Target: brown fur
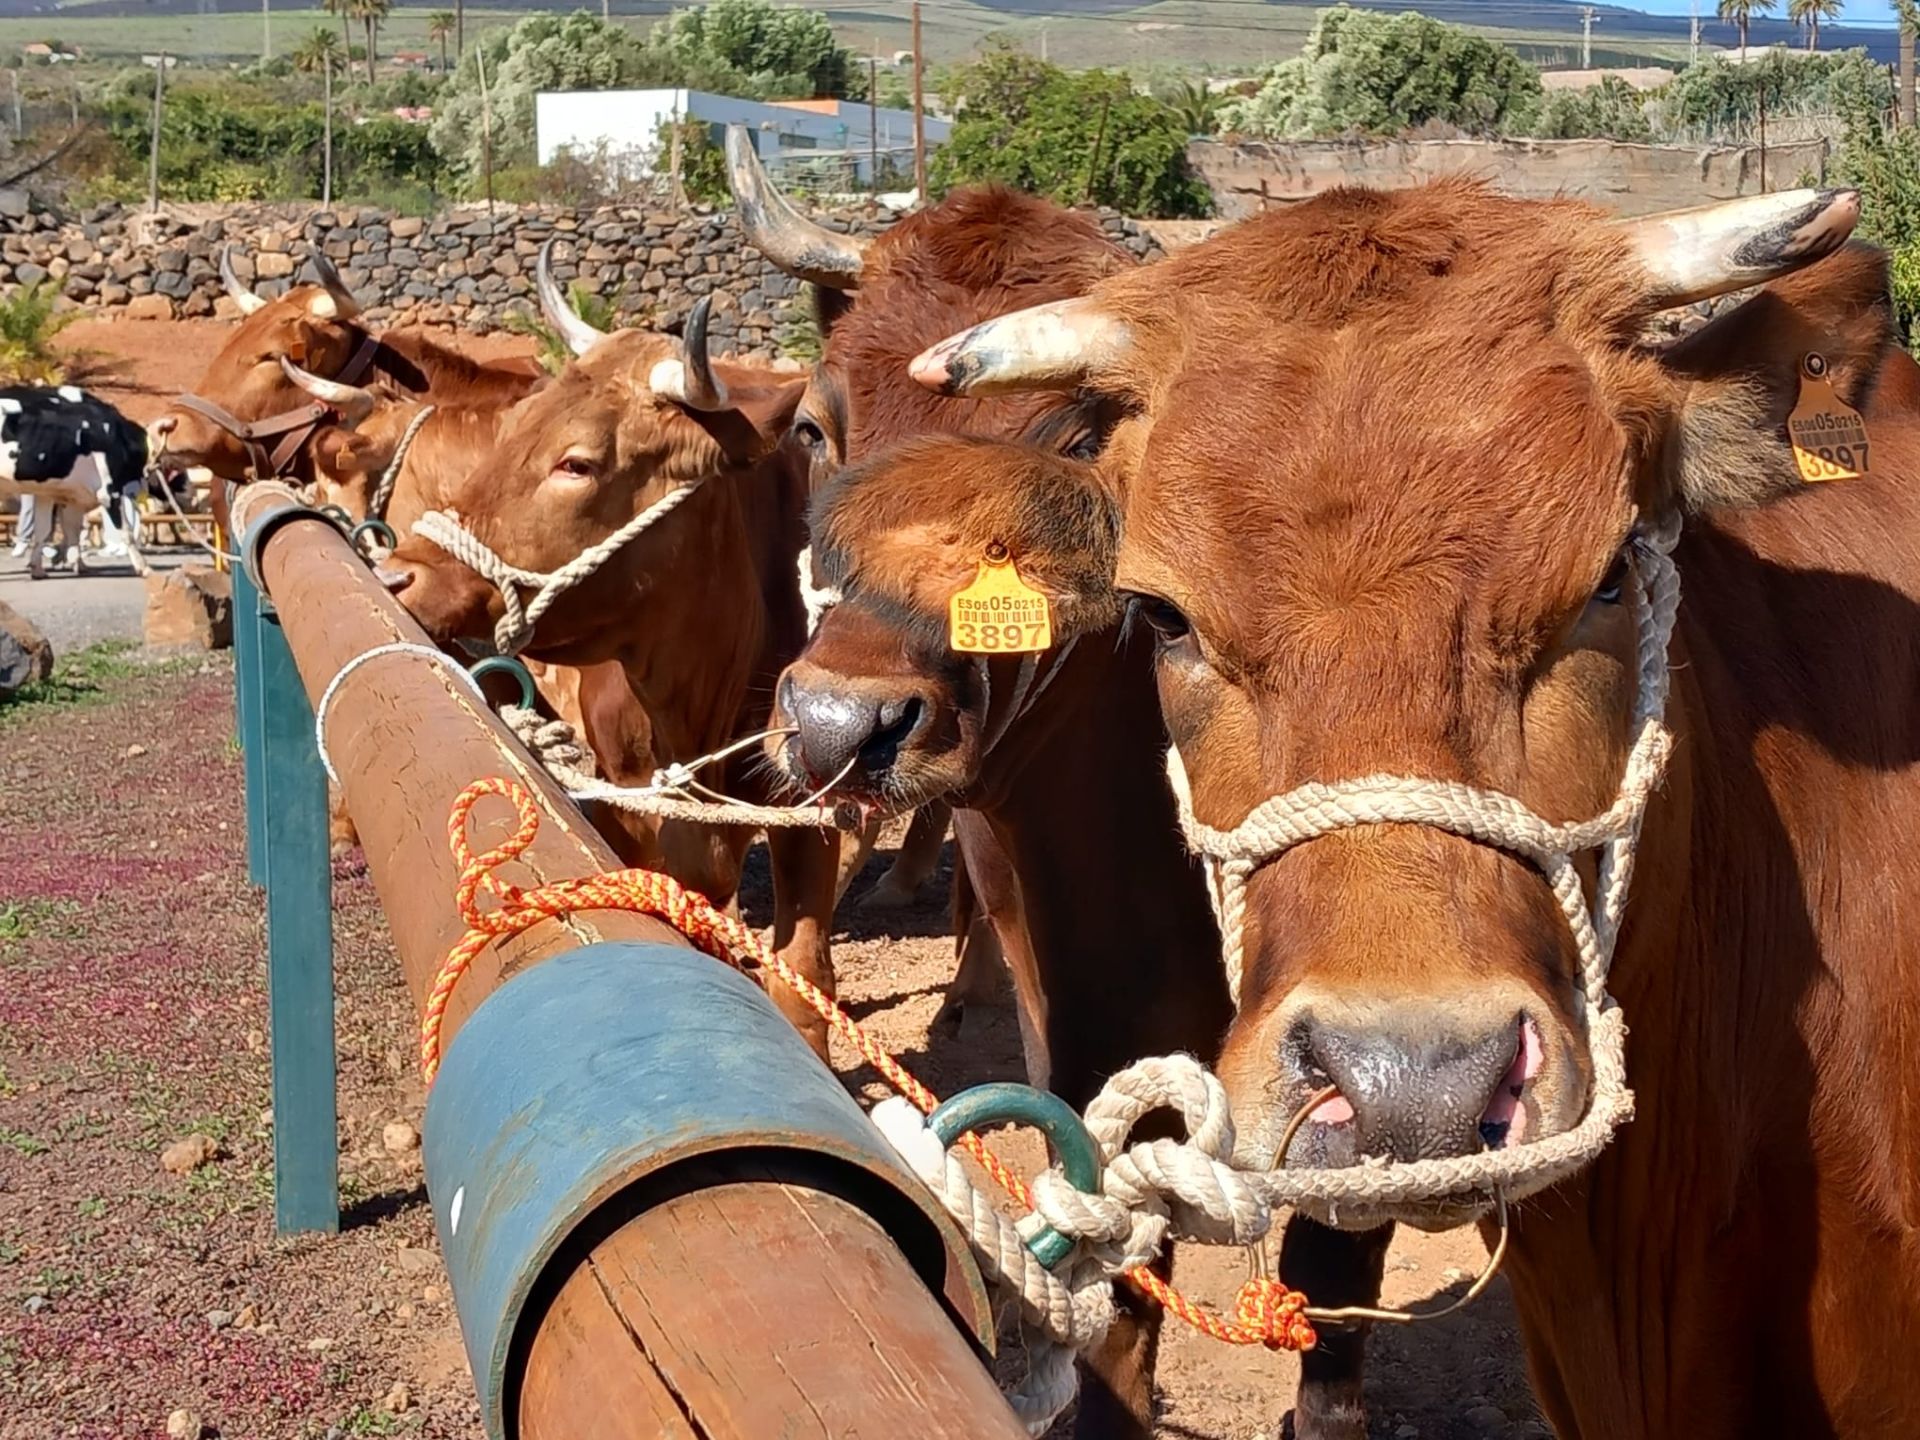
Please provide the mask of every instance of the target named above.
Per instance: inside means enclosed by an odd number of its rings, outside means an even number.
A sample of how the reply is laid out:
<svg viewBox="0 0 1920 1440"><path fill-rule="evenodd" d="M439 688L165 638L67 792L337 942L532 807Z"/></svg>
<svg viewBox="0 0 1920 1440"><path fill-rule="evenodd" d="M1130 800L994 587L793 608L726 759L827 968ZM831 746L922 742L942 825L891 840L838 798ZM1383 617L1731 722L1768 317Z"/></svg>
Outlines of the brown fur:
<svg viewBox="0 0 1920 1440"><path fill-rule="evenodd" d="M1669 349L1638 345L1645 280L1612 233L1579 207L1499 201L1448 186L1378 197L1370 227L1471 231L1445 266L1401 253L1385 280L1345 198L1327 209L1327 271L1312 273L1314 203L1286 215L1299 249L1265 271L1247 228L1181 273L1122 278L1106 292L1152 340L1115 386L1145 412L1132 448L1102 466L1123 518L1116 582L1185 613L1160 642L1159 692L1205 820L1231 826L1260 800L1305 782L1388 772L1464 780L1515 795L1550 819L1595 815L1618 785L1634 681L1629 612L1595 594L1635 520L1692 513L1676 556L1686 595L1672 653L1677 759L1649 815L1613 985L1633 1028L1627 1056L1639 1112L1590 1171L1520 1209L1509 1267L1542 1405L1562 1437L1893 1436L1920 1432L1920 1386L1905 1360L1920 1337L1914 1033L1920 998L1899 896L1920 882L1906 837L1920 811L1920 734L1911 700L1920 679L1920 428L1900 406L1904 362L1878 401L1890 330L1882 261L1858 248L1821 262ZM1289 852L1251 877L1246 1000L1221 1063L1246 1139L1284 1124L1311 1086L1289 1063L1287 1036L1312 1007L1443 1034L1522 1005L1547 1035L1548 1064L1524 1101L1535 1136L1571 1123L1584 1096L1585 1048L1570 1006L1566 927L1530 866L1436 832L1391 826L1331 836ZM1839 390L1873 418L1874 475L1812 488L1796 481L1783 426L1810 349L1833 361ZM1299 264L1300 292L1267 287ZM1216 294L1178 293L1200 273Z"/></svg>

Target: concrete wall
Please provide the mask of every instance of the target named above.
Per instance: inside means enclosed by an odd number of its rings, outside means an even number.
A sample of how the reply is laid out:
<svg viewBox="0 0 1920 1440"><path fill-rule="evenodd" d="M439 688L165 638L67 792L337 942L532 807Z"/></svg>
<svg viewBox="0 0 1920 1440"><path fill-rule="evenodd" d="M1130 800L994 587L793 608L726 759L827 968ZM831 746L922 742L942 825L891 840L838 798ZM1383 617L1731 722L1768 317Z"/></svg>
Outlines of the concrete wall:
<svg viewBox="0 0 1920 1440"><path fill-rule="evenodd" d="M1447 140L1359 142L1194 141L1188 158L1213 190L1221 216L1240 219L1269 207L1303 200L1344 183L1397 189L1443 175L1478 175L1510 194L1532 198L1571 196L1592 200L1627 214L1639 214L1800 185L1805 175L1823 180L1832 146L1822 139L1768 147L1763 164L1759 148L1662 146L1598 140Z"/></svg>

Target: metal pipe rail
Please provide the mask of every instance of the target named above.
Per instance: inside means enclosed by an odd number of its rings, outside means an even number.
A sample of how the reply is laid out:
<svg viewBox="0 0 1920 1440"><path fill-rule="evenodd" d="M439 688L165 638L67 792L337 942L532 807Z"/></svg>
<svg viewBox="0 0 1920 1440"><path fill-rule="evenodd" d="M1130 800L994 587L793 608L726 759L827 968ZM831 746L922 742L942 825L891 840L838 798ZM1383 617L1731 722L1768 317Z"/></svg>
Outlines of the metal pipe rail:
<svg viewBox="0 0 1920 1440"><path fill-rule="evenodd" d="M485 1421L493 1440L573 1440L793 1436L1011 1440L1024 1434L979 1358L993 1336L990 1305L965 1241L759 989L652 919L622 912L551 919L487 947L455 991L442 1034L445 1058L424 1122L427 1181ZM417 655L390 654L357 666L329 704L326 739L417 1007L463 929L445 828L452 800L474 778L512 776L538 797L543 826L520 863L543 883L616 867L616 857L498 720L445 668ZM311 705L353 658L381 645L427 639L334 527L279 484L251 483L235 499L234 518ZM475 811L476 852L510 831L504 805L487 800ZM267 856L270 893L288 873Z"/></svg>

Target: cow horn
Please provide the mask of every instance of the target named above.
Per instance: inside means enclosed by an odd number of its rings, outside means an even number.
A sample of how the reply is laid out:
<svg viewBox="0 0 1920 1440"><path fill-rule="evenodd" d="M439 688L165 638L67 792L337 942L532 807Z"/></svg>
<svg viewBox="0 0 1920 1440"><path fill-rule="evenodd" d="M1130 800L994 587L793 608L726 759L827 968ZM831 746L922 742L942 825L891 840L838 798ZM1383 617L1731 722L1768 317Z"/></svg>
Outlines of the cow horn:
<svg viewBox="0 0 1920 1440"><path fill-rule="evenodd" d="M219 272L225 290L243 315L250 315L265 307L269 302L249 289L239 280L232 267L231 260L231 244L222 247L220 255Z"/></svg>
<svg viewBox="0 0 1920 1440"><path fill-rule="evenodd" d="M862 278L866 241L858 237L839 234L802 217L769 179L761 165L751 135L744 125L732 124L727 131L727 151L730 187L738 209L740 222L750 242L785 273L824 287L843 291L857 288Z"/></svg>
<svg viewBox="0 0 1920 1440"><path fill-rule="evenodd" d="M310 254L311 264L324 290L327 303L323 304L321 297L316 297L309 305L310 312L320 318L329 318L344 321L353 319L360 314L360 305L329 258L316 247Z"/></svg>
<svg viewBox="0 0 1920 1440"><path fill-rule="evenodd" d="M543 313L547 322L561 337L576 356L583 356L604 338L605 334L590 324L577 313L551 273L550 264L554 239L549 239L541 247L536 260L536 288Z"/></svg>
<svg viewBox="0 0 1920 1440"><path fill-rule="evenodd" d="M730 409L731 400L724 384L712 370L708 347L708 327L712 295L703 295L694 303L685 327L683 345L684 359L667 359L656 363L649 375L649 386L657 397L671 400L688 409L710 413Z"/></svg>
<svg viewBox="0 0 1920 1440"><path fill-rule="evenodd" d="M910 374L920 384L945 394L978 396L1029 390L1071 390L1091 381L1124 358L1133 345L1132 327L1088 298L1080 297L1036 306L991 319L935 345L911 361Z"/></svg>
<svg viewBox="0 0 1920 1440"><path fill-rule="evenodd" d="M1860 216L1860 195L1852 189L1798 190L1747 197L1617 222L1651 277L1650 302L1665 308L1707 299L1786 275L1835 251L1847 240Z"/></svg>
<svg viewBox="0 0 1920 1440"><path fill-rule="evenodd" d="M343 423L350 428L363 422L375 406L375 397L369 390L311 374L283 355L279 358L283 371L292 382L340 411Z"/></svg>

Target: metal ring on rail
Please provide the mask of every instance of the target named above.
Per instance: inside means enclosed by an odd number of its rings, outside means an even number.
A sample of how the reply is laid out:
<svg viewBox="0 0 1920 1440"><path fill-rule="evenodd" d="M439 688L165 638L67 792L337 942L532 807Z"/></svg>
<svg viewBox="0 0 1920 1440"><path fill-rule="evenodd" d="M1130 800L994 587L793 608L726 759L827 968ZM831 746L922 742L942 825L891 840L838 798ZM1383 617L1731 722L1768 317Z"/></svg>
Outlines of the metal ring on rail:
<svg viewBox="0 0 1920 1440"><path fill-rule="evenodd" d="M295 505L270 511L256 520L240 539L239 549L241 561L246 574L261 595L269 594L260 565L260 558L264 544L280 527L298 520L322 520L332 525L332 519L319 509L301 505Z"/></svg>
<svg viewBox="0 0 1920 1440"><path fill-rule="evenodd" d="M536 708L537 692L532 675L523 663L515 657L505 656L489 656L468 667L468 672L476 684L486 675L499 673L509 675L517 681L521 692L521 707L530 710Z"/></svg>
<svg viewBox="0 0 1920 1440"><path fill-rule="evenodd" d="M371 517L354 524L348 533L349 542L362 557L371 560L368 549L361 545L363 535L371 535L390 552L397 546L397 537L392 527L383 520L376 517Z"/></svg>
<svg viewBox="0 0 1920 1440"><path fill-rule="evenodd" d="M319 513L327 518L343 530L349 530L354 524L353 517L345 508L337 504L330 503L316 507Z"/></svg>
<svg viewBox="0 0 1920 1440"><path fill-rule="evenodd" d="M1083 1193L1100 1194L1100 1153L1079 1115L1059 1097L1026 1085L1002 1082L974 1086L950 1098L930 1114L926 1123L943 1148L951 1148L962 1135L996 1123L1018 1123L1040 1129L1058 1158L1068 1182ZM1072 1251L1073 1239L1046 1225L1026 1240L1027 1247L1041 1263L1051 1270Z"/></svg>

